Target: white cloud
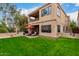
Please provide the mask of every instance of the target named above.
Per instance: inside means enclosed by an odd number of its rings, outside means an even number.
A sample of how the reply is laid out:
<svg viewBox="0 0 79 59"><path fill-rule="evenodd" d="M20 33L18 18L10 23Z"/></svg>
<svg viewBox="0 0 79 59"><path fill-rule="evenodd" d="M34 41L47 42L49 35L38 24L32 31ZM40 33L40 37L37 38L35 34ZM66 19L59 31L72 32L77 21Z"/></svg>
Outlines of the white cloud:
<svg viewBox="0 0 79 59"><path fill-rule="evenodd" d="M33 7L35 8L28 9L22 8L18 8L17 10L21 9L21 13L23 16L23 14L27 16L27 15L37 9L39 7Z"/></svg>
<svg viewBox="0 0 79 59"><path fill-rule="evenodd" d="M75 6L79 6L79 3L75 3Z"/></svg>
<svg viewBox="0 0 79 59"><path fill-rule="evenodd" d="M77 22L78 11L74 11L76 12L68 13L66 14L70 16L70 20L72 21L72 20L76 22Z"/></svg>
<svg viewBox="0 0 79 59"><path fill-rule="evenodd" d="M21 9L20 14L23 15L23 14L27 16L28 12L28 9L23 8L18 8L17 11L19 11Z"/></svg>
<svg viewBox="0 0 79 59"><path fill-rule="evenodd" d="M22 9L21 12L21 14L25 14L27 17L28 11L27 9Z"/></svg>

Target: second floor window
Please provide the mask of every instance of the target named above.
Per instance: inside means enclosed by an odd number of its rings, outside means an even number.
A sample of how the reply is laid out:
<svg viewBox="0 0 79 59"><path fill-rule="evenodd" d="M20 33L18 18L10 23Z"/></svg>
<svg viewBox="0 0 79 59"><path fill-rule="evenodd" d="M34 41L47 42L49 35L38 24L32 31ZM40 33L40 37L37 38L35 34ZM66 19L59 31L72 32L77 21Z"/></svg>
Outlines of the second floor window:
<svg viewBox="0 0 79 59"><path fill-rule="evenodd" d="M57 16L61 16L61 11L60 7L57 7L57 13L56 11L57 15Z"/></svg>
<svg viewBox="0 0 79 59"><path fill-rule="evenodd" d="M51 13L52 9L51 7L48 7L44 9L41 11L41 16L49 15Z"/></svg>

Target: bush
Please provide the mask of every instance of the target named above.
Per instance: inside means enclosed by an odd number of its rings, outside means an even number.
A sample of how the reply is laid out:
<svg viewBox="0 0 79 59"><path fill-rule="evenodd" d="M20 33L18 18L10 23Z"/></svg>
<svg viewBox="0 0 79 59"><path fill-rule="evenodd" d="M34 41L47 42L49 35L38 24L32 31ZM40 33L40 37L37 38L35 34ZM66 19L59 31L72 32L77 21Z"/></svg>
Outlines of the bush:
<svg viewBox="0 0 79 59"><path fill-rule="evenodd" d="M12 28L7 28L9 32L14 32L14 29Z"/></svg>
<svg viewBox="0 0 79 59"><path fill-rule="evenodd" d="M73 31L73 33L79 33L79 28L77 26Z"/></svg>
<svg viewBox="0 0 79 59"><path fill-rule="evenodd" d="M0 33L5 33L9 31L5 28L0 28Z"/></svg>

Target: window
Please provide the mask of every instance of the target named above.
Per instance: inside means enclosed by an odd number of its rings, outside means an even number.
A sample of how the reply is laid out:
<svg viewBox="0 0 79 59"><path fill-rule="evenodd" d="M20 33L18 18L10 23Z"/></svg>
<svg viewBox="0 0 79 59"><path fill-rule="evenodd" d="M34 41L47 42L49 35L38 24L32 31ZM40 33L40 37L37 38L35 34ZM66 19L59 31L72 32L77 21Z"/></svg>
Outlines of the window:
<svg viewBox="0 0 79 59"><path fill-rule="evenodd" d="M41 16L49 15L50 14L52 10L51 7L46 7L48 8L43 9L41 13Z"/></svg>
<svg viewBox="0 0 79 59"><path fill-rule="evenodd" d="M57 25L57 32L60 32L60 25Z"/></svg>
<svg viewBox="0 0 79 59"><path fill-rule="evenodd" d="M41 28L41 32L51 33L51 25L42 25Z"/></svg>
<svg viewBox="0 0 79 59"><path fill-rule="evenodd" d="M47 14L51 14L52 8L53 7L49 7L49 13Z"/></svg>
<svg viewBox="0 0 79 59"><path fill-rule="evenodd" d="M57 16L61 16L61 11L59 7L57 9Z"/></svg>

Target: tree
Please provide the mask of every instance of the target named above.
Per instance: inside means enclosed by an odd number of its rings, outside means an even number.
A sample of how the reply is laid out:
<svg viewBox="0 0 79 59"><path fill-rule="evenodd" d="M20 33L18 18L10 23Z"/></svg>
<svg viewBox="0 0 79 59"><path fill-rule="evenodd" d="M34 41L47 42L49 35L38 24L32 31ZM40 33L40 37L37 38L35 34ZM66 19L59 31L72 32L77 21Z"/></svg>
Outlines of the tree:
<svg viewBox="0 0 79 59"><path fill-rule="evenodd" d="M21 18L20 11L16 11L15 14L14 18L15 24L15 30L17 34L20 29L20 20Z"/></svg>
<svg viewBox="0 0 79 59"><path fill-rule="evenodd" d="M75 34L76 24L76 22L72 21L71 21L70 24L71 29L74 37Z"/></svg>
<svg viewBox="0 0 79 59"><path fill-rule="evenodd" d="M23 29L24 29L26 24L28 23L27 18L25 15L21 15L20 20L20 30L23 31Z"/></svg>
<svg viewBox="0 0 79 59"><path fill-rule="evenodd" d="M9 25L7 26L11 28L10 29L14 27L10 25L12 24L13 26L14 22L14 17L16 10L16 5L12 3L13 4L9 3L1 3L0 6L0 11L2 12L2 16L3 20L4 21L6 25Z"/></svg>
<svg viewBox="0 0 79 59"><path fill-rule="evenodd" d="M25 15L21 15L21 9L18 11L16 11L15 16L14 20L15 18L15 22L16 30L22 31L23 31L24 27L24 25L26 25L28 23L27 18ZM16 32L17 32L18 31L16 31Z"/></svg>
<svg viewBox="0 0 79 59"><path fill-rule="evenodd" d="M21 15L20 12L22 10L20 10L16 12L15 18L16 28L17 26L19 30L22 31L23 31L25 25L28 23L27 18L25 15Z"/></svg>
<svg viewBox="0 0 79 59"><path fill-rule="evenodd" d="M0 4L0 11L2 11L3 15L3 20L5 21L7 19L11 20L10 19L11 16L13 20L14 18L13 28L16 28L16 33L19 29L20 30L22 31L24 27L25 24L27 24L27 17L25 15L21 15L21 9L17 11L16 9L16 5L15 4L3 3L4 4ZM11 24L10 22L9 26ZM5 8L4 6L5 4ZM11 22L13 22L12 20ZM9 18L8 17L9 15ZM6 25L7 25L7 24L6 23ZM10 29L11 29L11 28L10 27Z"/></svg>
<svg viewBox="0 0 79 59"><path fill-rule="evenodd" d="M76 22L72 21L70 22L70 26L72 30L73 32L76 27Z"/></svg>

